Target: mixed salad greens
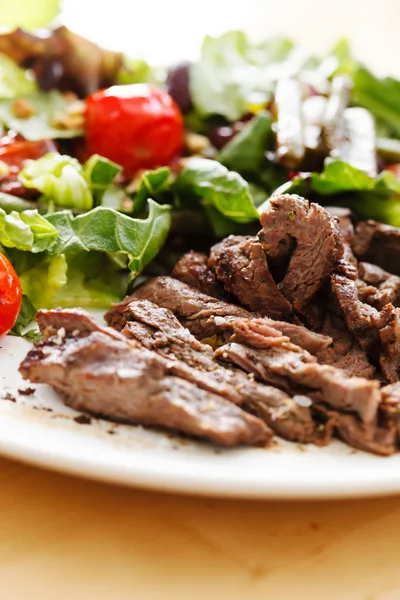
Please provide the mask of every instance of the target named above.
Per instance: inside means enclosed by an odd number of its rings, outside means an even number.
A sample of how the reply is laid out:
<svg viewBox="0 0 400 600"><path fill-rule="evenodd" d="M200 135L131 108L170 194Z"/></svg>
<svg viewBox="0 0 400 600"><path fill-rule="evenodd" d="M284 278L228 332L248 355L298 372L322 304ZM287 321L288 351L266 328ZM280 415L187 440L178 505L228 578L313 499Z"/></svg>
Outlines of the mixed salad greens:
<svg viewBox="0 0 400 600"><path fill-rule="evenodd" d="M282 192L299 193L323 204L348 205L360 216L400 226L400 82L390 77L381 80L355 59L344 39L323 58L312 57L283 37L255 43L239 30L204 40L198 61L160 68L102 48L60 26L43 37L20 29L0 36L0 219L0 251L9 259L20 279L24 296L21 313L14 332L21 333L39 307L64 306L104 307L121 298L141 272L159 273L171 263L177 252L234 233L256 230L260 207L267 209L269 196Z"/></svg>

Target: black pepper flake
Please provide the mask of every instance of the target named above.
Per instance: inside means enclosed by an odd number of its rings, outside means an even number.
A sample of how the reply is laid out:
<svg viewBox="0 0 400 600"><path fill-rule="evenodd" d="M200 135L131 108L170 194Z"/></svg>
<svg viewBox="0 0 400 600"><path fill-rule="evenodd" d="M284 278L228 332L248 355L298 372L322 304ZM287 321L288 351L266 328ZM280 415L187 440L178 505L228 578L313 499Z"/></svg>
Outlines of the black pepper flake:
<svg viewBox="0 0 400 600"><path fill-rule="evenodd" d="M80 415L79 415L73 419L76 423L86 425L90 425L92 421L91 417L90 417L87 415L82 414Z"/></svg>
<svg viewBox="0 0 400 600"><path fill-rule="evenodd" d="M16 399L11 393L7 392L2 397L3 400L5 400L16 403Z"/></svg>
<svg viewBox="0 0 400 600"><path fill-rule="evenodd" d="M26 396L33 395L35 392L36 391L35 388L27 387L29 388L23 389L18 389L18 393L21 395Z"/></svg>

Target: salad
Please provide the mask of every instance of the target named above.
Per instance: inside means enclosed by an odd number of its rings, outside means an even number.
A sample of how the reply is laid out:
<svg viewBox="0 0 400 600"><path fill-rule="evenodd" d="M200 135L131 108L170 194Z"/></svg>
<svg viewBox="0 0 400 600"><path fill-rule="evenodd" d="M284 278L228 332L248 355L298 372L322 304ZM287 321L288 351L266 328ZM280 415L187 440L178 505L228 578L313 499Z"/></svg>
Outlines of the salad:
<svg viewBox="0 0 400 600"><path fill-rule="evenodd" d="M22 334L39 308L64 307L104 308L124 297L140 274L165 274L187 248L201 249L230 234L253 233L259 229L259 214L268 208L269 199L278 193L300 194L323 205L349 206L359 217L400 226L400 80L377 77L354 58L346 41L342 40L325 57L315 58L282 37L253 43L243 32L233 31L216 38L206 37L197 62L160 67L102 48L60 26L43 37L20 29L0 36L0 253L0 285L2 326L0 333Z"/></svg>

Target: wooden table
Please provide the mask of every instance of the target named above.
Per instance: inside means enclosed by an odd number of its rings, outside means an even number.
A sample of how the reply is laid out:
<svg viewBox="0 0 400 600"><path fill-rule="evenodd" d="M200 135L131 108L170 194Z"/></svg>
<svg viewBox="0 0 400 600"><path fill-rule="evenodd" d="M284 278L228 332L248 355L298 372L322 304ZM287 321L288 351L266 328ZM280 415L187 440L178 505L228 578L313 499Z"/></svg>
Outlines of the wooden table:
<svg viewBox="0 0 400 600"><path fill-rule="evenodd" d="M400 600L400 498L339 502L263 502L219 500L172 496L109 486L52 473L0 459L0 600L206 600Z"/></svg>

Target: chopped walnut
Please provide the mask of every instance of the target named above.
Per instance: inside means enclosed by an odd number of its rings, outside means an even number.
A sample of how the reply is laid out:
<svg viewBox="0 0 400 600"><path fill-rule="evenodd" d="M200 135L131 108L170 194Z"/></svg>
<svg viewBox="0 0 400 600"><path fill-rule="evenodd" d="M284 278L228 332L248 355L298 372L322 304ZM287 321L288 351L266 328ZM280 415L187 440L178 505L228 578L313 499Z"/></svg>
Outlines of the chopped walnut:
<svg viewBox="0 0 400 600"><path fill-rule="evenodd" d="M21 119L27 119L31 117L36 112L26 99L21 98L17 98L11 105L11 110L14 116Z"/></svg>
<svg viewBox="0 0 400 600"><path fill-rule="evenodd" d="M52 126L58 129L68 130L69 129L78 129L83 127L84 123L84 102L77 100L70 104L67 108L65 112L57 112L53 115L52 120Z"/></svg>
<svg viewBox="0 0 400 600"><path fill-rule="evenodd" d="M196 133L190 132L185 133L185 145L188 151L192 154L196 154L203 155L209 148L211 144L208 138L202 135Z"/></svg>

